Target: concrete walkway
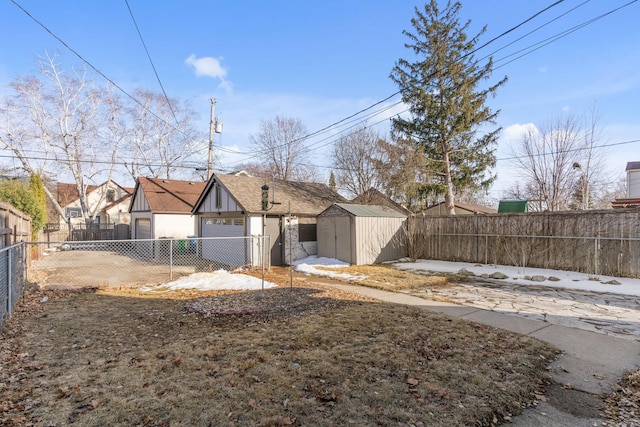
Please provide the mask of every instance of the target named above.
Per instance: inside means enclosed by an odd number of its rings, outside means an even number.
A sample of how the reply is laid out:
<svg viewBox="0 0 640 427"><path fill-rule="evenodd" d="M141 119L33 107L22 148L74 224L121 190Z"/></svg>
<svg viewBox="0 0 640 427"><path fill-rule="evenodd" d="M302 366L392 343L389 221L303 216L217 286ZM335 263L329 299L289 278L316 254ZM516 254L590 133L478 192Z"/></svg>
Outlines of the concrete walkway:
<svg viewBox="0 0 640 427"><path fill-rule="evenodd" d="M625 372L632 371L640 367L640 342L545 321L506 314L500 312L458 305L448 302L441 302L401 293L396 293L370 288L350 285L320 277L305 276L299 273L294 273L296 277L307 282L333 286L350 292L388 302L413 306L496 327L536 338L549 343L561 350L562 354L552 366L552 377L562 390L564 397L583 401L585 406L601 405L601 401L591 395L606 395L612 393L612 386L618 382ZM566 412L567 408L561 402L551 399L547 402L540 402L536 407L525 410L523 414L513 418L511 426L569 426L573 427L611 425L606 423L596 415L598 411L593 408L580 416Z"/></svg>

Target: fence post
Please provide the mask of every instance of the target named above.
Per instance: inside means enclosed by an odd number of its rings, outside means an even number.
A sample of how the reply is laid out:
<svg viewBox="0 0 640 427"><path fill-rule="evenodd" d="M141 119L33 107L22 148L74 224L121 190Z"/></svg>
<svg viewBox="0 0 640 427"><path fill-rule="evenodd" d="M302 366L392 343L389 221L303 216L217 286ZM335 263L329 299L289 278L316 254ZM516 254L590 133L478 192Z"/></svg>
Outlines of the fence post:
<svg viewBox="0 0 640 427"><path fill-rule="evenodd" d="M12 275L11 262L11 250L10 248L6 250L7 254L7 278L6 276L7 284L8 294L7 309L8 317L10 320L12 313L12 306L13 306L12 302L13 296L11 279Z"/></svg>
<svg viewBox="0 0 640 427"><path fill-rule="evenodd" d="M170 281L174 280L173 279L173 267L172 260L173 262L172 256L173 250L172 245L173 247L173 239L169 239L169 265Z"/></svg>
<svg viewBox="0 0 640 427"><path fill-rule="evenodd" d="M597 237L594 239L595 245L595 250L594 254L595 262L595 276L597 277L599 274L598 269L599 271L599 236L595 236Z"/></svg>

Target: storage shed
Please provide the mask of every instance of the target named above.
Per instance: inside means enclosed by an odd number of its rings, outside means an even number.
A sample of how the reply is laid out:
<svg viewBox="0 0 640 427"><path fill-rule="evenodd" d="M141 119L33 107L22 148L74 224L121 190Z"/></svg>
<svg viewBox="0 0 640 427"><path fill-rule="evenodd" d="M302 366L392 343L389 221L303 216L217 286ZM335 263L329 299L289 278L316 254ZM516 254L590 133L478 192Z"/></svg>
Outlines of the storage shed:
<svg viewBox="0 0 640 427"><path fill-rule="evenodd" d="M355 265L371 264L394 260L407 256L407 249L405 241L405 231L407 215L401 213L396 210L383 206L336 203L319 214L317 220L318 256L337 259Z"/></svg>

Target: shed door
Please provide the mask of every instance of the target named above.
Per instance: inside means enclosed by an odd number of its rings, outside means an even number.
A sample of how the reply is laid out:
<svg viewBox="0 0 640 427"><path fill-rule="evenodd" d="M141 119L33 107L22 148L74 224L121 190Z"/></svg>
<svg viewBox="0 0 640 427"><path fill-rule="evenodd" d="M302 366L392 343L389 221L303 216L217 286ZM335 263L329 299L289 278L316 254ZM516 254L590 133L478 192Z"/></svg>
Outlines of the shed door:
<svg viewBox="0 0 640 427"><path fill-rule="evenodd" d="M266 225L265 234L270 236L271 250L270 254L271 256L271 265L278 266L283 265L283 256L282 233L282 217L266 217Z"/></svg>
<svg viewBox="0 0 640 427"><path fill-rule="evenodd" d="M335 217L336 254L336 258L347 263L352 263L351 234L350 217Z"/></svg>
<svg viewBox="0 0 640 427"><path fill-rule="evenodd" d="M318 256L321 257L331 258L336 259L336 238L335 229L333 221L333 218L320 217L317 221Z"/></svg>
<svg viewBox="0 0 640 427"><path fill-rule="evenodd" d="M352 263L351 244L351 236L350 217L339 217L322 217L318 218L318 256L336 259L346 262Z"/></svg>
<svg viewBox="0 0 640 427"><path fill-rule="evenodd" d="M135 225L135 239L148 239L152 238L151 233L151 223L150 219L146 218L137 218Z"/></svg>

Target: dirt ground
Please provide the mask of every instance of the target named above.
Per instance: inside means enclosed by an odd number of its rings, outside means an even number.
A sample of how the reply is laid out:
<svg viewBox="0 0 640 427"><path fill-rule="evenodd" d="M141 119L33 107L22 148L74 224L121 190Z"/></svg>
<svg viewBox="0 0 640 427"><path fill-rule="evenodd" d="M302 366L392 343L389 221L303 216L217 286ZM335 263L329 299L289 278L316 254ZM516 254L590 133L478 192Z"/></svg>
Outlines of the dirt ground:
<svg viewBox="0 0 640 427"><path fill-rule="evenodd" d="M271 271L266 279L284 286L266 291L197 293L192 291L152 295L132 289L103 288L72 291L29 289L12 319L6 325L0 345L0 424L10 426L104 426L143 426L202 425L230 426L375 425L434 426L471 425L488 426L510 421L512 416L542 397L548 384L548 366L557 354L553 348L535 339L417 309L370 301L323 286L306 287L301 283L294 283L296 297L287 303L288 276ZM235 307L225 315L224 308Z"/></svg>
<svg viewBox="0 0 640 427"><path fill-rule="evenodd" d="M29 269L29 279L44 288L70 289L92 287L136 287L146 285L155 285L168 282L173 274L173 279L196 272L196 262L192 261L186 265L174 264L171 271L167 260L149 261L131 255L107 251L75 250L52 252L33 262Z"/></svg>

